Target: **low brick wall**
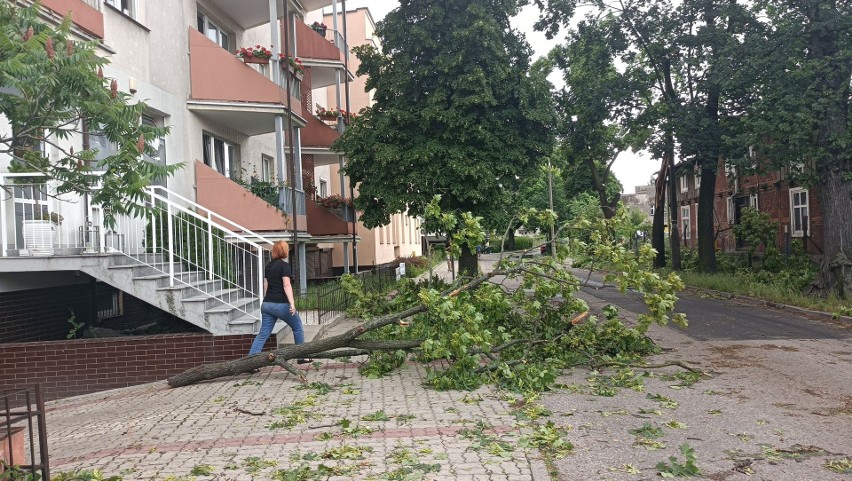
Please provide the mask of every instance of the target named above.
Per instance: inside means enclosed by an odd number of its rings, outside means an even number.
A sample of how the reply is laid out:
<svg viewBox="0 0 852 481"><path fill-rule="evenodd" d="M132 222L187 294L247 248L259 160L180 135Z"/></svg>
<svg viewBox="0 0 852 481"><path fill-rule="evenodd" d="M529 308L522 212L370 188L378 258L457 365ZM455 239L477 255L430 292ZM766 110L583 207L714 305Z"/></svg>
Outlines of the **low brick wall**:
<svg viewBox="0 0 852 481"><path fill-rule="evenodd" d="M253 335L214 336L208 333L190 333L132 337L0 344L0 392L28 387L40 382L43 386L46 400L51 400L105 390L163 380L172 375L201 364L236 359L246 355L253 340ZM275 341L274 335L266 344L265 349L274 349Z"/></svg>

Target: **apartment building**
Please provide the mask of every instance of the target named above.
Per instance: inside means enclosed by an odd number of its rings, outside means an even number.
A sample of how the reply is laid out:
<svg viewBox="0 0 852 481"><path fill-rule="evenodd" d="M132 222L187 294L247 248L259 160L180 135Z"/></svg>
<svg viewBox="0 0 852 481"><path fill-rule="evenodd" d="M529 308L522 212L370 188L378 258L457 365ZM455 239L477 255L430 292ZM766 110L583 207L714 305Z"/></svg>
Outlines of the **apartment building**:
<svg viewBox="0 0 852 481"><path fill-rule="evenodd" d="M360 222L356 222L356 234L358 238L357 257L359 269L390 264L399 257L417 256L422 255L420 219L406 214L395 214L388 225L369 230ZM344 159L328 148L332 143L322 144L303 136L303 151L308 154L304 160L306 170L313 164L313 179L316 187L315 194L319 199L342 192L345 197L349 197L353 191L357 197L357 185L350 191L348 180L340 171ZM310 97L303 97L303 108L313 107L315 112L334 107L339 103L344 110L356 113L373 103L372 92L365 90L366 77L353 77L348 84L348 105L346 92L341 92L336 85L318 89L319 85L315 85ZM345 12L346 30L346 43L350 48L368 44L380 48L379 40L375 33L375 23L368 8L357 8ZM345 271L351 255L350 246L345 244L319 244L318 248L331 255L335 273ZM332 8L326 8L320 12L313 12L308 18L308 23L317 23L328 26L331 31L342 31L345 13L336 11ZM360 60L350 53L348 65L351 72L357 72Z"/></svg>
<svg viewBox="0 0 852 481"><path fill-rule="evenodd" d="M350 271L357 261L362 268L387 263L398 257L420 253L419 220L397 215L391 225L372 231L357 223L350 204L352 188L339 169L347 161L330 147L345 128L349 117L320 115L321 110L358 110L371 102L362 80L353 76L358 61L350 52L350 45L374 41L374 24L367 8L344 13L334 0L305 0L274 4L262 1L196 0L175 3L162 0L43 0L43 16L54 23L70 13L79 39L100 41L100 53L110 61L103 74L117 81L119 88L149 105L142 121L171 128L170 134L153 145L157 153L147 161L185 166L174 175L151 186L151 204L160 214L147 219L121 219L117 226L105 228L99 207L69 196L54 197L47 183L20 188L0 205L0 242L5 246L0 257L0 298L13 295L22 304L41 297L46 289L64 288L80 301L74 313L128 311L137 303L187 321L212 334L251 334L257 329L262 266L270 243L282 238L295 245L291 255L302 292L311 280ZM9 329L0 328L0 342L43 339L33 332L57 332L56 328L34 328L12 337L13 327L22 324L24 317L8 319ZM67 141L78 151L86 141L104 157L113 147L95 130ZM247 186L278 183L285 183L277 199L253 194ZM259 45L273 52L270 59L249 58L234 53ZM21 181L8 171L9 158L0 160L0 176L5 187ZM54 324L66 305L58 299L49 316ZM48 213L58 215L63 222L39 228ZM9 128L0 115L0 128Z"/></svg>
<svg viewBox="0 0 852 481"><path fill-rule="evenodd" d="M724 251L734 251L744 247L743 241L735 237L733 227L738 223L743 210L749 208L768 213L772 221L778 224L776 241L779 249L783 252L796 240L804 242L808 254L820 254L823 241L823 223L818 193L815 188L800 184L790 173L790 169L779 169L759 174L751 174L733 166L720 159L717 169L713 222L717 249ZM693 163L688 161L678 164L676 181L679 229L682 245L697 249L697 213L701 177ZM808 167L803 165L797 168L802 171Z"/></svg>

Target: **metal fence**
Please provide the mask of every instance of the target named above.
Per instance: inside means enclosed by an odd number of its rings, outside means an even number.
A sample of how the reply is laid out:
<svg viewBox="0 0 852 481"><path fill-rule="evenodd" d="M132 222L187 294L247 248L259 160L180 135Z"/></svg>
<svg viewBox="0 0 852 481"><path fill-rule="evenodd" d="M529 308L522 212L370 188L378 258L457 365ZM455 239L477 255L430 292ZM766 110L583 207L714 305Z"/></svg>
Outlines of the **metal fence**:
<svg viewBox="0 0 852 481"><path fill-rule="evenodd" d="M303 321L307 324L325 324L344 314L351 305L354 299L344 290L340 278L311 285L305 294L298 296L296 303ZM361 280L364 293L383 293L389 291L397 282L397 269L393 267L378 267L368 271L358 272L357 277Z"/></svg>
<svg viewBox="0 0 852 481"><path fill-rule="evenodd" d="M29 480L50 480L44 399L42 386L38 384L33 388L7 391L1 396L3 409L0 421L0 470L0 480L10 473L3 473L4 468L12 470L11 479L16 479L15 471L23 471Z"/></svg>

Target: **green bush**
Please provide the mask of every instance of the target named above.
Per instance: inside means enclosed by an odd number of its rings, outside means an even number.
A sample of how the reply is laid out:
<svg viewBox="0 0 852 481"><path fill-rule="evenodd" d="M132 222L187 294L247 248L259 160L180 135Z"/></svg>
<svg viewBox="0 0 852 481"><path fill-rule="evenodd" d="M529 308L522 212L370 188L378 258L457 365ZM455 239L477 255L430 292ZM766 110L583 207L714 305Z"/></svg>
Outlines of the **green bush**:
<svg viewBox="0 0 852 481"><path fill-rule="evenodd" d="M532 237L522 236L515 236L515 250L520 250L524 251L532 248L534 244L534 240Z"/></svg>

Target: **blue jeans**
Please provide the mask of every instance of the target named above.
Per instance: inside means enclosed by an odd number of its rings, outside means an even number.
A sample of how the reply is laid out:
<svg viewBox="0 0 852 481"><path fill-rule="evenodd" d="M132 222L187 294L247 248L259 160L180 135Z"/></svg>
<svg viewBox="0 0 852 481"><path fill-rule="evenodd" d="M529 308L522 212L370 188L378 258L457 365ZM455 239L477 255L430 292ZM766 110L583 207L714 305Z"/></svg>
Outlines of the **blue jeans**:
<svg viewBox="0 0 852 481"><path fill-rule="evenodd" d="M273 328L277 320L281 319L292 329L294 338L295 344L300 344L304 343L304 333L301 320L298 313L290 315L290 303L279 303L263 302L261 306L261 316L262 322L260 330L254 340L249 352L249 355L255 354L261 352L265 343L271 334Z"/></svg>

